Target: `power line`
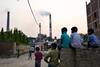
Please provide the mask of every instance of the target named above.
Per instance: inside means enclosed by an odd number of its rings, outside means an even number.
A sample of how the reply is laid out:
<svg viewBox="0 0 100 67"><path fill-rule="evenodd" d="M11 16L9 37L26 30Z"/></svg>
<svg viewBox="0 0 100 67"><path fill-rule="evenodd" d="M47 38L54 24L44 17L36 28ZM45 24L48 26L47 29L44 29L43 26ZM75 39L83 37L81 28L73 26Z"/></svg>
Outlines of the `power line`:
<svg viewBox="0 0 100 67"><path fill-rule="evenodd" d="M37 21L33 11L30 4L29 0L27 0L29 6L33 17L37 25L39 25Z"/></svg>

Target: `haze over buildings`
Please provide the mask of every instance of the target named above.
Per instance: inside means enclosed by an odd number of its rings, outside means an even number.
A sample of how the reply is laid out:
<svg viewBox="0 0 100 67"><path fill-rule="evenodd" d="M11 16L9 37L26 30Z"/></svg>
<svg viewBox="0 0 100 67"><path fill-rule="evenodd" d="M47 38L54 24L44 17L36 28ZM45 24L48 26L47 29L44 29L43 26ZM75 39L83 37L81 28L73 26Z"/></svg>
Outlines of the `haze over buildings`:
<svg viewBox="0 0 100 67"><path fill-rule="evenodd" d="M52 30L53 34L52 32L53 37L55 36L60 37L61 31L60 33L60 29L64 26L66 26L68 29L68 33L70 36L70 30L72 26L77 26L79 29L79 33L87 33L87 28L86 11L86 3L84 2L88 1L89 3L89 0L29 0L33 10L38 22L41 22L41 28L42 26L41 30L43 34L47 34L49 37L49 17L47 16L42 16L40 15L40 11L46 11L51 13L52 17ZM6 19L7 11L10 11L10 29L14 29L12 28L16 27L24 32L26 35L36 37L38 33L39 32L38 27L33 18L27 2L27 0L0 0L0 30L3 26L6 31L6 21L7 23Z"/></svg>

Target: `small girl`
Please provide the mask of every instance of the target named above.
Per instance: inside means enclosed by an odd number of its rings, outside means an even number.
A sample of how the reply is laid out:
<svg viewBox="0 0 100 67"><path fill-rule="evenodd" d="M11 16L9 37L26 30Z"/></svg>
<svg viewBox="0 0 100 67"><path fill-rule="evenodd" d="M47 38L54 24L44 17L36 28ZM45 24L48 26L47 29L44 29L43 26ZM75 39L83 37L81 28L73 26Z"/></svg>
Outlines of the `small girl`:
<svg viewBox="0 0 100 67"><path fill-rule="evenodd" d="M35 58L35 67L41 67L41 61L43 57L43 55L40 51L40 48L38 47L36 47Z"/></svg>

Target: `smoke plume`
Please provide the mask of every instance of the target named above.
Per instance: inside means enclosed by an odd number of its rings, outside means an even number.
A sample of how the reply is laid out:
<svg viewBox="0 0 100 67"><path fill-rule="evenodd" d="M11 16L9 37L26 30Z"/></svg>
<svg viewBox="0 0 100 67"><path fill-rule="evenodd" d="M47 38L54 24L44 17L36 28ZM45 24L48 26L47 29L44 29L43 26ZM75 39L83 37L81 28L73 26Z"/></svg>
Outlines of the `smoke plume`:
<svg viewBox="0 0 100 67"><path fill-rule="evenodd" d="M40 11L40 15L45 16L46 16L50 15L50 13L45 11Z"/></svg>

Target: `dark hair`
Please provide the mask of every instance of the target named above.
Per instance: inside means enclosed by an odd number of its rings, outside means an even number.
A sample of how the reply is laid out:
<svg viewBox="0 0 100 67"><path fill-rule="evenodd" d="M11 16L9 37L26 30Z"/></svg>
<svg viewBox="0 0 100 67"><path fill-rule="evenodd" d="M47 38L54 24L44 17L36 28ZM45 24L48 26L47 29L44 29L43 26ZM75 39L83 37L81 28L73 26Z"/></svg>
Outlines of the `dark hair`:
<svg viewBox="0 0 100 67"><path fill-rule="evenodd" d="M62 33L67 32L67 28L65 27L64 26L61 30Z"/></svg>
<svg viewBox="0 0 100 67"><path fill-rule="evenodd" d="M72 33L73 33L78 31L77 26L76 28L75 26L71 28Z"/></svg>
<svg viewBox="0 0 100 67"><path fill-rule="evenodd" d="M91 27L91 29L88 29L88 34L90 34L94 33L94 31Z"/></svg>
<svg viewBox="0 0 100 67"><path fill-rule="evenodd" d="M36 51L39 51L41 49L38 47L36 47Z"/></svg>
<svg viewBox="0 0 100 67"><path fill-rule="evenodd" d="M56 49L57 48L57 44L56 43L52 43L51 45L52 49Z"/></svg>

